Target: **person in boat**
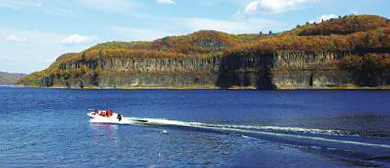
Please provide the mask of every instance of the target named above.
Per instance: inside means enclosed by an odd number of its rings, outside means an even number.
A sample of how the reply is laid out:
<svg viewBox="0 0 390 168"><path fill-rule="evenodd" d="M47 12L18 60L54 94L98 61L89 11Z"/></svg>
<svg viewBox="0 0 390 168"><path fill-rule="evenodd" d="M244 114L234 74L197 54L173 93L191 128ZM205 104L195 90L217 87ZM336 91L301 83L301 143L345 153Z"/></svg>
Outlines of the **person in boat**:
<svg viewBox="0 0 390 168"><path fill-rule="evenodd" d="M112 110L108 109L110 110L107 110L107 117L111 117L113 114Z"/></svg>

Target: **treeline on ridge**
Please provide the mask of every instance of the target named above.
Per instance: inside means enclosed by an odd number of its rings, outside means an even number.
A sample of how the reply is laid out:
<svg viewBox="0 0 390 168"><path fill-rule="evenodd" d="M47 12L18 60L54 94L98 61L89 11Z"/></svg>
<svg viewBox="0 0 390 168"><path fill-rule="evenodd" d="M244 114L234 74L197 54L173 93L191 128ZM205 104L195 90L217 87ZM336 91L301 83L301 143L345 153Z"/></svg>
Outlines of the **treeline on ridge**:
<svg viewBox="0 0 390 168"><path fill-rule="evenodd" d="M193 33L189 35L173 36L166 37L152 41L118 42L110 42L99 44L79 53L71 53L60 56L50 67L45 70L31 74L18 82L22 84L39 85L39 80L46 76L58 78L70 78L73 76L83 76L96 77L106 72L101 68L87 63L103 59L120 58L160 58L183 59L189 58L206 59L213 57L223 57L227 55L239 55L241 56L252 55L262 56L262 54L270 54L280 51L294 51L308 53L335 52L340 53L347 53L355 56L351 57L340 58L342 63L342 67L351 71L355 74L361 74L359 78L367 82L359 82L363 85L375 85L370 81L369 76L377 76L374 78L385 78L389 67L387 62L389 55L384 53L390 53L390 21L386 18L373 15L347 15L347 16L336 18L318 23L309 23L304 26L300 26L290 31L265 34L261 33L257 34L244 34L236 35L210 30L204 30ZM65 69L63 65L69 63L78 66L67 67ZM366 68L371 66L379 68Z"/></svg>

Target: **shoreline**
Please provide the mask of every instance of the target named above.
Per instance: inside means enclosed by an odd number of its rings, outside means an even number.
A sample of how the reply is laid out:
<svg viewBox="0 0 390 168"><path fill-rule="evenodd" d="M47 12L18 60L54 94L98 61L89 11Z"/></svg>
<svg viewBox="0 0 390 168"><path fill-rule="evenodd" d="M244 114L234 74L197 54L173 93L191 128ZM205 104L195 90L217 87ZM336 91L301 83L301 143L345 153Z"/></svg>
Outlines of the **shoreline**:
<svg viewBox="0 0 390 168"><path fill-rule="evenodd" d="M310 88L296 87L298 88L290 87L285 87L274 89L258 89L254 87L236 87L224 88L213 86L133 86L111 87L102 87L90 86L86 86L82 88L78 87L69 87L61 86L45 87L35 86L13 85L3 86L6 87L21 88L30 87L34 88L53 89L64 89L87 90L260 90L309 90L318 91L347 90L390 90L390 85L384 85L375 87L348 85L342 86L320 87Z"/></svg>

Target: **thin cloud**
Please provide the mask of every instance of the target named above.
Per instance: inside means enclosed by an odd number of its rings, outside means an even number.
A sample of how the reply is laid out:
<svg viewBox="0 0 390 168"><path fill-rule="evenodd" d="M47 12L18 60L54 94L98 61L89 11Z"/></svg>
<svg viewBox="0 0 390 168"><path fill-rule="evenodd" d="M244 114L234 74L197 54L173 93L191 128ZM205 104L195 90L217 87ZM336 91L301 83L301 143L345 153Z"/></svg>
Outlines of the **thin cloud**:
<svg viewBox="0 0 390 168"><path fill-rule="evenodd" d="M172 35L179 35L191 33L195 31L202 30L215 30L224 32L229 33L237 34L248 33L258 33L261 31L265 32L271 30L275 32L284 30L288 27L285 24L277 21L265 19L257 19L252 18L246 19L240 19L224 20L204 18L160 18L160 20L164 20L167 24L162 27L157 27L145 29L146 28L122 27L111 27L110 30L114 32L118 35L120 35L121 39L112 39L115 40L129 41L134 40L138 41L143 40L153 40L164 37Z"/></svg>
<svg viewBox="0 0 390 168"><path fill-rule="evenodd" d="M124 39L113 39L115 40L134 41L148 40L147 41L153 40L164 37L177 34L169 32L168 31L164 31L159 28L151 29L140 28L128 27L111 27L110 29L115 33L121 36Z"/></svg>
<svg viewBox="0 0 390 168"><path fill-rule="evenodd" d="M6 36L5 40L13 42L27 42L28 39L25 37L14 35L13 34L11 35Z"/></svg>
<svg viewBox="0 0 390 168"><path fill-rule="evenodd" d="M329 20L333 18L337 18L339 16L334 14L330 14L328 15L322 15L319 20L322 21L323 20L324 21Z"/></svg>
<svg viewBox="0 0 390 168"><path fill-rule="evenodd" d="M251 2L245 7L244 12L246 14L252 14L258 11L261 4L261 1L253 1Z"/></svg>
<svg viewBox="0 0 390 168"><path fill-rule="evenodd" d="M333 14L326 14L322 15L315 20L311 20L310 23L315 23L313 22L321 23L319 22L330 20L330 19L339 17L339 15Z"/></svg>
<svg viewBox="0 0 390 168"><path fill-rule="evenodd" d="M116 12L124 14L134 13L133 9L141 5L134 0L55 0L57 1L49 0L33 0L35 1L27 0L0 0L0 8L7 8L15 10L30 11L48 14L57 16L68 17L77 17L77 10L73 7L77 6L88 9L107 12Z"/></svg>
<svg viewBox="0 0 390 168"><path fill-rule="evenodd" d="M257 33L261 31L265 31L270 30L271 27L282 27L284 26L280 23L275 21L263 19L243 19L230 21L228 20L219 20L204 18L190 18L192 19L188 19L187 24L193 31L200 30L216 30L225 32L230 33L238 34L243 33Z"/></svg>
<svg viewBox="0 0 390 168"><path fill-rule="evenodd" d="M20 9L28 7L38 7L42 6L42 3L38 2L34 2L23 0L0 0L0 7L14 9Z"/></svg>
<svg viewBox="0 0 390 168"><path fill-rule="evenodd" d="M69 45L76 44L84 44L92 42L95 38L95 36L87 37L89 36L84 36L77 34L72 34L74 35L70 35L62 40L62 43L65 44L71 44Z"/></svg>
<svg viewBox="0 0 390 168"><path fill-rule="evenodd" d="M80 3L83 5L92 9L103 11L115 12L126 13L130 13L132 9L139 6L139 4L137 2L129 0L77 0L73 1L76 3Z"/></svg>
<svg viewBox="0 0 390 168"><path fill-rule="evenodd" d="M290 10L296 9L300 6L304 4L312 2L316 2L318 0L257 0L251 2L245 6L245 7L240 13L248 15L254 14L260 11L276 13L281 13Z"/></svg>
<svg viewBox="0 0 390 168"><path fill-rule="evenodd" d="M0 0L0 8L5 8L22 11L31 11L48 14L57 16L68 17L74 17L75 15L69 6L63 6L63 4L67 4L66 2L60 3L58 3L59 1L36 0L35 1L25 0L24 0Z"/></svg>
<svg viewBox="0 0 390 168"><path fill-rule="evenodd" d="M4 61L0 62L2 67L4 71L16 72L29 73L47 68L51 63L44 61L51 58L56 57L64 53L71 52L79 52L91 46L91 43L75 45L65 45L61 42L66 36L66 35L41 31L32 29L24 29L10 28L0 27L1 36L0 41L0 51L2 51L2 55L9 56L8 59L14 59L11 61ZM27 42L21 44L19 43L6 41L6 37L9 35L16 35L19 37L23 37L27 38ZM17 61L18 66L13 65Z"/></svg>
<svg viewBox="0 0 390 168"><path fill-rule="evenodd" d="M4 55L6 56L1 56L0 59L2 59L4 61L9 61L13 59L13 58L15 58L10 55Z"/></svg>
<svg viewBox="0 0 390 168"><path fill-rule="evenodd" d="M157 0L155 1L159 4L174 4L176 3L172 0Z"/></svg>

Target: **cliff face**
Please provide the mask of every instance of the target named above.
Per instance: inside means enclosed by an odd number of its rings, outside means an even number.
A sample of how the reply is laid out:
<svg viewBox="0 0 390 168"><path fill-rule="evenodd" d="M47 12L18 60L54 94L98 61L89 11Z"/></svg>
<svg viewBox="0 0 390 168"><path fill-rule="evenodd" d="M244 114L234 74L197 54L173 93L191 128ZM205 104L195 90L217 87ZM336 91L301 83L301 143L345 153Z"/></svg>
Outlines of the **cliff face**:
<svg viewBox="0 0 390 168"><path fill-rule="evenodd" d="M100 86L105 87L114 87L129 86L133 87L140 86L153 87L188 86L194 86L209 87L214 85L217 74L219 63L219 57L205 59L193 58L180 59L174 58L161 58L127 59L114 59L103 61L101 62L101 66L104 72L107 72L100 77Z"/></svg>
<svg viewBox="0 0 390 168"><path fill-rule="evenodd" d="M191 58L134 58L130 59L126 58L120 58L104 59L93 61L69 63L63 63L60 65L60 69L65 71L74 67L80 67L86 65L88 69L95 70L99 67L101 71L98 76L86 74L75 77L47 77L42 81L41 85L48 87L55 85L79 88L86 86L96 86L104 88L115 88L140 87L157 87L186 86L191 86L210 87L214 86L217 78L220 61L220 57L206 58L200 58L195 57Z"/></svg>
<svg viewBox="0 0 390 168"><path fill-rule="evenodd" d="M233 86L258 88L259 89L323 89L338 85L348 84L353 82L353 78L350 72L340 69L340 60L344 55L329 52L319 53L306 53L287 51L280 51L273 54L267 54L263 55L254 53L249 56L228 56L222 64L218 82L218 85L222 87L229 88Z"/></svg>
<svg viewBox="0 0 390 168"><path fill-rule="evenodd" d="M234 87L243 88L268 89L317 89L326 88L338 85L353 83L353 78L351 73L345 70L339 68L340 58L345 56L329 52L323 53L303 53L287 51L282 51L272 54L258 54L254 53L244 56L232 55L199 59L195 57L183 59L171 58L147 58L125 59L117 58L83 62L67 63L61 63L60 69L65 70L86 65L90 69L95 69L101 67L101 74L97 76L86 74L75 77L45 77L42 81L41 85L46 87L57 86L62 86L74 88L81 88L91 86L95 86L103 88L155 87L182 87L188 86L214 88L218 87L223 88L230 88Z"/></svg>
<svg viewBox="0 0 390 168"><path fill-rule="evenodd" d="M345 55L341 53L326 52L316 53L308 53L286 52L278 52L275 57L275 63L272 69L271 68L273 82L277 88L282 88L295 89L293 88L306 89L317 88L319 89L324 88L351 83L353 83L353 78L350 72L345 70L341 69L339 65L341 60Z"/></svg>
<svg viewBox="0 0 390 168"><path fill-rule="evenodd" d="M45 70L31 74L19 81L20 84L40 86L44 87L93 88L235 88L262 89L320 89L362 86L372 86L376 87L390 84L390 21L382 17L365 15L361 16L352 15L337 19L298 27L290 31L274 34L249 34L235 35L214 31L201 31L188 35L167 37L149 42L111 42L99 44L82 52L61 55L51 66Z"/></svg>

